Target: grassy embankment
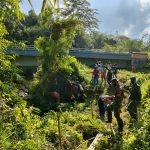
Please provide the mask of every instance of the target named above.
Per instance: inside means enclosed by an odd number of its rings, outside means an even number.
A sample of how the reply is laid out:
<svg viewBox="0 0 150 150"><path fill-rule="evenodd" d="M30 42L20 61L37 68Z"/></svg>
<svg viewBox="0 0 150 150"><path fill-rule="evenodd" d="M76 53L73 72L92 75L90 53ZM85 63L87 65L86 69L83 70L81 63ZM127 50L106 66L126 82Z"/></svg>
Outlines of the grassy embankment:
<svg viewBox="0 0 150 150"><path fill-rule="evenodd" d="M139 121L133 125L135 126L129 129L129 122L130 118L126 108L128 97L124 100L121 116L122 115L125 125L123 135L121 139L117 137L110 138L111 136L111 131L109 126L104 122L100 121L98 113L98 108L96 104L96 100L93 100L93 119L92 117L91 104L90 106L91 100L88 100L84 103L64 104L61 105L62 110L60 118L61 135L61 139L62 149L66 149L70 150L77 149L83 150L90 146L88 142L92 140L100 131L104 136L99 139L99 144L97 145L97 149L110 149L114 150L118 149L123 150L130 149L141 149L146 150L149 148L150 130L150 91L150 76L147 69L147 73L133 73L124 70L119 72L118 78L122 80L126 84L128 84L130 76L137 76L138 82L141 86L142 92L142 104L139 110ZM57 112L51 111L42 117L35 114L33 107L27 107L25 102L19 105L16 105L13 109L6 105L4 101L2 101L4 105L0 105L1 110L0 125L0 148L5 150L10 149L25 149L29 150L42 149L58 149L59 145L58 126ZM81 72L89 81L91 78L91 70L85 67L81 66ZM114 117L113 121L114 129L116 129L116 121Z"/></svg>

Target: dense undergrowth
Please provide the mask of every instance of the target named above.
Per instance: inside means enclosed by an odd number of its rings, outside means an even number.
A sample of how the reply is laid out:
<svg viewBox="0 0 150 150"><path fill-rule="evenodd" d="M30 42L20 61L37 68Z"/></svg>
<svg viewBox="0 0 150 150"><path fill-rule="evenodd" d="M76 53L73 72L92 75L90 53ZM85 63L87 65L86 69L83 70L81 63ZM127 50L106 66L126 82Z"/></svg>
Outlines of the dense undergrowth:
<svg viewBox="0 0 150 150"><path fill-rule="evenodd" d="M139 72L135 73L132 73L128 71L120 71L119 74L118 79L119 77L120 81L127 85L129 85L129 78L132 76L136 76L138 80L137 81L138 83L141 87L142 95L142 99L141 104L138 109L138 118L139 118L137 122L132 121L126 109L126 106L127 102L124 102L123 105L122 111L122 115L124 122L124 130L122 136L118 136L118 134L112 137L111 141L108 140L110 139L105 137L100 139L99 138L99 142L96 147L97 150L99 149L104 150L102 149L119 150L149 150L150 148L150 101L150 78L149 69L147 69L148 64L146 67L146 71L145 69L141 69L143 70L143 73ZM114 117L114 122L112 123L116 124L115 119ZM128 101L128 97L126 97L126 101Z"/></svg>
<svg viewBox="0 0 150 150"><path fill-rule="evenodd" d="M89 76L88 74L92 75L90 74L91 70L89 69L85 66L79 63L76 59L76 58L69 56L65 56L64 58L59 61L59 65L56 69L45 72L43 71L42 67L39 67L38 71L36 72L34 76L34 80L33 80L30 85L31 96L32 94L31 100L30 100L33 105L39 108L44 112L46 112L50 108L49 106L53 104L49 104L52 102L52 98L50 97L50 93L56 91L60 93L60 96L63 102L72 102L70 99L72 92L71 94L71 89L70 82L75 81L81 82L83 86L89 83L89 79L88 81Z"/></svg>
<svg viewBox="0 0 150 150"><path fill-rule="evenodd" d="M128 84L128 80L130 76L134 75L138 77L138 82L141 86L142 92L142 103L139 109L139 122L134 123L132 127L128 128L130 118L124 110L122 114L125 120L126 118L126 123L122 137L112 137L111 135L110 128L103 122L99 119L96 101L94 100L93 91L86 93L88 96L84 103L79 103L75 102L69 103L63 103L59 105L59 111L53 111L45 104L44 100L49 100L49 92L56 91L60 92L62 96L65 89L62 89L63 86L57 86L65 83L63 79L64 78L71 80L79 80L83 85L89 83L91 79L91 70L77 62L75 58L68 56L69 49L72 47L74 37L75 37L77 29L82 26L81 22L73 17L69 16L65 19L53 14L51 10L47 9L43 12L41 20L43 25L48 25L51 33L48 37L40 37L36 40L35 45L36 47L43 56L40 62L41 66L38 68L38 72L35 74L33 82L30 85L21 75L21 71L10 62L15 59L14 55L10 56L6 55L6 49L14 43L6 40L6 35L8 34L4 25L2 22L6 19L15 18L21 18L21 14L19 8L19 1L15 0L7 0L4 4L4 8L0 16L0 150L53 150L57 149L68 150L86 150L91 142L99 132L103 135L100 139L96 149L99 150L109 149L116 150L148 150L150 146L150 84L149 63L146 67L146 73L139 73L133 74L127 71L120 71L119 78L126 84ZM24 92L25 88L30 88L29 99L25 99L20 92ZM46 108L46 113L39 115L40 110L44 112ZM13 24L19 24L18 19ZM114 121L114 128L117 123ZM37 106L38 108L32 106L32 104ZM54 82L54 86L50 85ZM64 75L60 75L61 72ZM55 76L59 74L59 77Z"/></svg>
<svg viewBox="0 0 150 150"><path fill-rule="evenodd" d="M12 109L5 105L6 106L2 105L4 106L1 106L1 110L0 139L0 145L1 149L34 149L58 149L59 141L58 135L57 116L56 112L52 111L48 113L43 117L39 117L38 115L34 115L32 112L32 107L28 108L24 106L17 106ZM82 142L91 138L91 137L95 137L98 132L102 132L102 128L100 124L94 119L91 118L90 114L87 113L89 112L78 111L73 109L72 111L66 111L61 113L61 131L62 149L74 149L79 146Z"/></svg>
<svg viewBox="0 0 150 150"><path fill-rule="evenodd" d="M124 132L122 146L121 144L121 148L125 150L126 149L135 149L146 150L150 149L150 113L150 74L137 73L136 75L138 79L139 84L141 85L142 97L142 102L140 107L139 108L139 118L138 122L135 122L132 128L130 128Z"/></svg>
<svg viewBox="0 0 150 150"><path fill-rule="evenodd" d="M33 107L29 101L22 98L20 91L29 86L28 82L24 80L19 69L10 62L14 59L14 56L9 56L5 55L6 48L12 43L4 39L4 36L7 32L3 24L0 24L0 63L1 67L0 68L0 149L5 150L40 150L57 149L61 146L62 149L69 150L77 149L83 150L87 148L94 137L100 132L103 136L100 140L96 148L99 149L126 150L139 149L148 150L150 146L149 142L150 138L150 82L149 67L146 65L146 73L137 73L133 74L128 71L119 71L119 78L123 83L128 84L130 76L137 75L138 82L141 86L142 92L142 103L139 109L139 122L134 123L132 127L128 128L130 118L127 114L127 111L123 111L122 115L126 121L126 123L122 137L111 137L110 128L98 119L98 115L96 102L94 101L93 90L86 93L88 95L87 100L83 103L71 102L73 103L63 103L59 106L60 112L50 110L43 102L49 96L49 92L56 90L63 94L62 86L57 90L59 80L62 85L65 83L62 76L53 87L50 83L56 83L55 80L56 74L63 73L67 79L72 80L80 80L83 85L89 83L91 79L91 70L77 62L75 58L65 55L67 51L72 43L72 35L68 34L68 29L72 30L70 27L63 31L62 37L55 43L54 39L40 41L43 39L39 38L36 44L45 57L42 61L41 65L34 77L34 81L30 84L31 94L29 91L30 97L34 102L35 105L36 101L41 107L37 108ZM39 108L42 112L45 108L47 113L39 116ZM59 54L53 55L52 50L56 50ZM60 120L60 133L59 135L58 124ZM117 124L114 120L114 126ZM53 58L52 62L49 58ZM63 25L63 20L60 24ZM70 39L69 44L67 39ZM61 139L61 145L60 144L60 137ZM99 88L102 88L101 84ZM126 110L124 106L124 110Z"/></svg>
<svg viewBox="0 0 150 150"><path fill-rule="evenodd" d="M135 122L132 127L128 128L128 122L125 126L122 138L118 137L114 137L110 140L110 133L109 129L104 126L104 124L97 119L98 115L96 109L97 107L95 102L94 105L94 117L92 118L90 101L86 101L85 103L81 103L61 104L61 113L60 117L61 129L61 135L62 149L87 149L89 143L88 139L94 138L99 132L107 136L101 137L99 143L95 148L98 149L126 150L139 149L148 150L150 145L149 146L150 134L150 93L150 74L136 73L134 74L124 70L119 72L119 78L127 84L129 77L134 75L138 77L138 82L141 86L142 92L142 103L139 109L139 120L136 124ZM11 95L10 91L6 91L5 93L9 93L11 99L6 99L6 97L1 98L1 103L0 108L1 112L0 117L0 148L5 150L10 149L25 149L29 150L42 149L58 149L59 145L58 123L58 119L57 112L50 111L43 116L35 115L36 109L31 106L27 106L26 101L21 99L22 98L18 95L15 97ZM20 99L20 103L16 103L12 105L9 103L16 100L16 98ZM129 123L129 117L127 114L126 119ZM123 115L128 112L123 112L122 115Z"/></svg>
<svg viewBox="0 0 150 150"><path fill-rule="evenodd" d="M39 67L33 81L30 86L29 99L24 99L20 93L29 87L29 82L24 80L20 73L19 69L11 63L13 56L9 59L10 56L5 55L6 50L9 45L9 41L5 40L4 36L7 32L4 26L0 24L0 45L0 62L1 66L0 71L0 112L0 149L9 150L9 149L13 150L19 150L54 149L58 149L59 145L63 149L68 149L68 150L77 148L85 149L88 144L88 139L94 138L98 132L105 132L99 122L93 117L93 113L91 113L91 102L92 101L88 100L84 103L66 103L60 105L61 111L59 112L52 111L47 105L43 104L44 100L47 100L47 96L49 99L49 92L56 90L62 94L64 93L59 90L64 86L57 90L58 85L60 85L58 81L61 81L62 86L64 84L64 80L57 80L57 83L55 86L51 86L51 83L56 83L54 76L60 72L67 78L71 80L80 80L80 82L88 83L89 81L86 76L91 73L88 68L78 63L75 58L71 57L67 55L68 50L72 44L72 39L74 36L74 27L72 26L66 26L65 23L71 21L73 25L73 20L76 26L76 20L66 19L64 22L64 20L53 22L55 26L57 23L60 27L62 34L48 39L46 39L43 37L39 38L36 43L39 51L43 54L44 59L41 60L41 67ZM60 114L60 127L61 135L59 134L58 125L59 120L58 117ZM46 113L41 116L39 113L41 109L42 113L45 108L47 113ZM39 108L34 107L30 104L35 104L37 101ZM31 103L31 99L34 101L34 103ZM60 137L61 139L61 146L60 143ZM63 28L64 24L66 28Z"/></svg>
<svg viewBox="0 0 150 150"><path fill-rule="evenodd" d="M5 150L9 149L13 150L21 150L26 149L24 150L47 149L58 149L59 145L58 120L58 113L60 113L60 118L61 140L61 149L74 149L78 147L78 149L85 149L88 145L88 139L94 138L98 132L107 133L103 129L102 125L93 117L90 107L92 102L88 100L84 103L64 103L60 104L61 110L60 112L56 112L49 109L45 115L41 116L39 114L39 108L32 107L28 104L28 100L23 99L20 94L20 90L25 87L28 87L28 82L23 79L18 70L14 70L15 66L10 63L10 71L14 72L10 74L9 69L7 72L7 68L2 68L1 72L4 73L5 71L5 77L1 76L0 89L1 92L0 97L0 149ZM69 62L73 62L69 60L72 59L75 65L76 64L79 70L79 74L84 80L84 81L88 83L88 79L85 74L89 74L90 69L78 63L75 58L71 58L68 55ZM74 71L74 67L73 70L69 64L63 65L62 68L67 67ZM39 96L41 93L39 90Z"/></svg>

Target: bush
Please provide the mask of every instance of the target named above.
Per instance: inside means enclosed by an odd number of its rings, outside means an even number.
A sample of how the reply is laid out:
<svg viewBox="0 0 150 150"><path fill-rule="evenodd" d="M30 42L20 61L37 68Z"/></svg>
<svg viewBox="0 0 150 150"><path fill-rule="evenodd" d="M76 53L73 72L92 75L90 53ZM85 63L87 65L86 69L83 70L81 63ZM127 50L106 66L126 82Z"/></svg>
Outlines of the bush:
<svg viewBox="0 0 150 150"><path fill-rule="evenodd" d="M98 143L95 148L95 150L100 150L109 149L110 148L109 145L109 141L107 137L100 137L98 141Z"/></svg>
<svg viewBox="0 0 150 150"><path fill-rule="evenodd" d="M69 100L72 95L70 81L78 81L84 85L88 80L88 79L85 75L88 69L84 66L77 62L77 60L73 57L69 56L65 56L59 63L59 68L51 72L45 72L43 75L42 70L41 66L38 71L34 76L34 80L31 84L31 92L32 98L31 102L34 106L38 107L43 111L47 112L49 109L53 109L50 105L52 106L52 98L50 97L50 93L56 91L60 93L61 98L63 102L73 102ZM83 69L85 70L80 70Z"/></svg>

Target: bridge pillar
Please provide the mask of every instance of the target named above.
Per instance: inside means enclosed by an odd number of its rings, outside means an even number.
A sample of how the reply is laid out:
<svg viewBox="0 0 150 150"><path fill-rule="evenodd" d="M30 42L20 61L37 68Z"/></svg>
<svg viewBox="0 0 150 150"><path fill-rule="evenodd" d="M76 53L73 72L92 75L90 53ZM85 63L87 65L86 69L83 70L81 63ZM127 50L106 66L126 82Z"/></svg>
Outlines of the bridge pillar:
<svg viewBox="0 0 150 150"><path fill-rule="evenodd" d="M147 53L133 52L131 55L131 65L134 65L136 68L141 66L145 64L148 60L148 54Z"/></svg>

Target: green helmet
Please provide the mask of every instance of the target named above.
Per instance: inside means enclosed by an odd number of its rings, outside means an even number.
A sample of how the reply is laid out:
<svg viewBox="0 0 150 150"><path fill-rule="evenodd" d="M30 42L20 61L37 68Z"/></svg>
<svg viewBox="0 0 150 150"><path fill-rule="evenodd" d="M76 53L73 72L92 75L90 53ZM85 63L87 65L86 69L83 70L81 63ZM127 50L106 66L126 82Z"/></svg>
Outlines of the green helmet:
<svg viewBox="0 0 150 150"><path fill-rule="evenodd" d="M134 76L130 78L131 82L136 82L136 77Z"/></svg>
<svg viewBox="0 0 150 150"><path fill-rule="evenodd" d="M112 84L117 82L119 81L115 78L114 77L111 81Z"/></svg>
<svg viewBox="0 0 150 150"><path fill-rule="evenodd" d="M111 81L111 86L112 84L115 88L118 84L118 80L115 78L114 77Z"/></svg>

